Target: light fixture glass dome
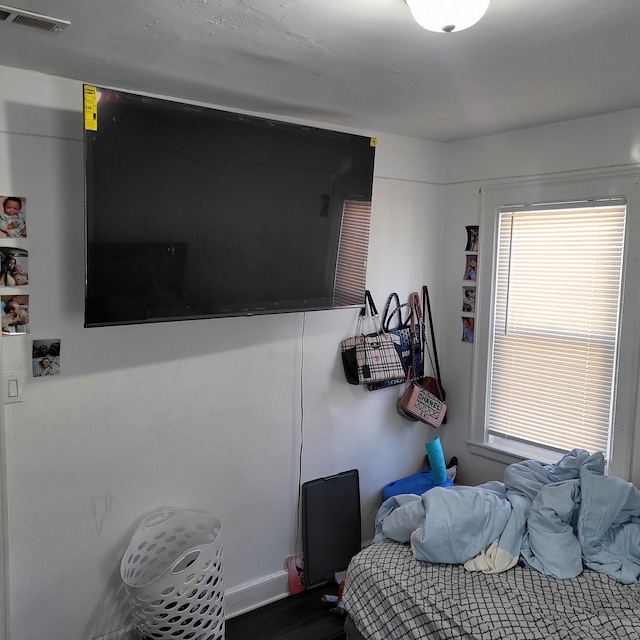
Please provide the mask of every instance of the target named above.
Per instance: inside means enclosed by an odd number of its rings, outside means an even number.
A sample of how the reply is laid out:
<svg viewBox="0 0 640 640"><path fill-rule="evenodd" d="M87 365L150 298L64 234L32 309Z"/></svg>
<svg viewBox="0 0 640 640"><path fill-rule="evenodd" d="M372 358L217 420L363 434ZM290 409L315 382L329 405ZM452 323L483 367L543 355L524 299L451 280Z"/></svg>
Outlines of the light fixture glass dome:
<svg viewBox="0 0 640 640"><path fill-rule="evenodd" d="M405 0L414 18L421 27L434 32L446 32L461 31L474 25L485 15L491 0Z"/></svg>

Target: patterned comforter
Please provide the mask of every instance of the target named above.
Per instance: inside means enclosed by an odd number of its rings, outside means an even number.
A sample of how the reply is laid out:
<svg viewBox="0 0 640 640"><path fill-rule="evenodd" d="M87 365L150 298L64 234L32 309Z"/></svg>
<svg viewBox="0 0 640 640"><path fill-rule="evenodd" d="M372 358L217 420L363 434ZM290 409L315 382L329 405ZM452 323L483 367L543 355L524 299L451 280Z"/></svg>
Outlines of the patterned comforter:
<svg viewBox="0 0 640 640"><path fill-rule="evenodd" d="M367 640L550 640L638 640L640 636L640 586L624 584L604 574L587 569L576 578L559 580L532 569L518 565L507 571L493 574L466 571L461 565L417 562L409 545L387 540L371 545L353 558L347 571L344 599L346 608L358 632Z"/></svg>

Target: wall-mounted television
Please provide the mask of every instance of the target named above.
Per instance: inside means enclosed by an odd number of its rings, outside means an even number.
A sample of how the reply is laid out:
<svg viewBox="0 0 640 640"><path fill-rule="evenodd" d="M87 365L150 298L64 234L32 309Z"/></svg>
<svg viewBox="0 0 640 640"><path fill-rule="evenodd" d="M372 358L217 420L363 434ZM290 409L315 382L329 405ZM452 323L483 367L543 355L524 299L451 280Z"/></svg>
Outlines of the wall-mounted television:
<svg viewBox="0 0 640 640"><path fill-rule="evenodd" d="M361 303L364 297L369 216L376 140L365 136L272 120L85 84L85 134L86 272L85 327L327 309Z"/></svg>

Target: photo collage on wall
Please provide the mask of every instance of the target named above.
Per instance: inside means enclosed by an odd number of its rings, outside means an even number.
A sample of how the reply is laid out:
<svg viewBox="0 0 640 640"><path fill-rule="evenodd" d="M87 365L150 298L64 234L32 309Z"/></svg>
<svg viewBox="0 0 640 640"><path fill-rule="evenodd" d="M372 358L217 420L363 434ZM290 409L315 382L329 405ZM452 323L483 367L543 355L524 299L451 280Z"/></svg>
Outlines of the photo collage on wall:
<svg viewBox="0 0 640 640"><path fill-rule="evenodd" d="M461 319L462 323L462 342L474 343L476 299L476 290L478 274L478 260L479 226L466 226L467 238L465 249L465 268L463 278L464 283L463 286L462 315Z"/></svg>
<svg viewBox="0 0 640 640"><path fill-rule="evenodd" d="M26 212L26 198L22 196L0 195L1 208L0 215L0 314L2 325L2 337L30 334L30 320L29 295L26 291L29 284L29 251L21 246L27 237ZM38 340L33 342L33 376L55 375L60 372L60 339ZM47 349L47 354L43 361L44 354L44 345Z"/></svg>

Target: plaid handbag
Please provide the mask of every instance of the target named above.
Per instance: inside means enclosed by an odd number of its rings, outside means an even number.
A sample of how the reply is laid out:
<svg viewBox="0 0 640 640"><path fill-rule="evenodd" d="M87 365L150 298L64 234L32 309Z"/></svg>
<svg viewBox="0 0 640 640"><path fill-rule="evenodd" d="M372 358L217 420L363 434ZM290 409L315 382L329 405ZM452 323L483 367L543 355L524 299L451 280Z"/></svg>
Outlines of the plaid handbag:
<svg viewBox="0 0 640 640"><path fill-rule="evenodd" d="M351 384L367 384L371 382L380 382L405 376L399 354L400 340L398 336L384 332L374 302L368 289L365 293L365 304L359 315L357 333L354 337L342 341L341 346L343 365L347 381ZM376 327L375 333L365 335L364 328L367 319Z"/></svg>
<svg viewBox="0 0 640 640"><path fill-rule="evenodd" d="M382 318L383 330L400 338L400 357L404 373L403 377L368 384L368 389L372 391L400 384L419 376L422 370L421 359L421 342L420 331L421 311L419 297L415 292L410 294L408 303L400 303L398 294L394 292L390 294L385 306ZM391 306L395 303L395 307Z"/></svg>
<svg viewBox="0 0 640 640"><path fill-rule="evenodd" d="M366 311L365 307L362 307L359 314L356 335L341 342L341 355L345 376L348 383L354 385L360 385L360 380L358 370L356 355L356 348L357 338L362 334L364 326L364 318Z"/></svg>

